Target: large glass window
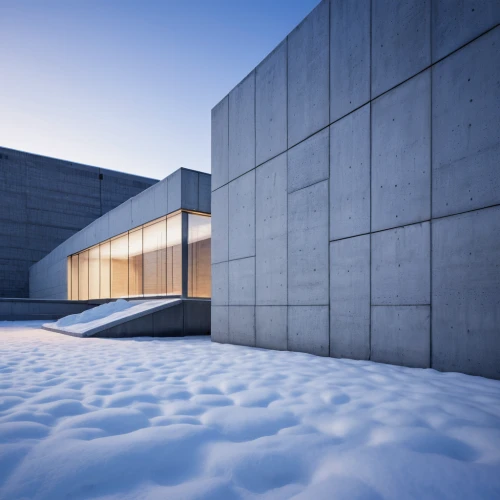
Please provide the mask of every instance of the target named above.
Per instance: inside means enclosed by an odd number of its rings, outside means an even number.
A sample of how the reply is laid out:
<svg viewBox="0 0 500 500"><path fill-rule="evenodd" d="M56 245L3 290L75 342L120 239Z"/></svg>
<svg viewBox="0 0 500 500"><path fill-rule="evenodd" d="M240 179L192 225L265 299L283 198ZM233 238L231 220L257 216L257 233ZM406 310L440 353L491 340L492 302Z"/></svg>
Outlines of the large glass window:
<svg viewBox="0 0 500 500"><path fill-rule="evenodd" d="M67 266L68 278L68 298L77 300L166 295L185 295L193 297L210 297L210 246L211 240L210 215L178 212L169 216L155 220L69 257ZM183 290L183 283L183 279L187 280L187 287Z"/></svg>
<svg viewBox="0 0 500 500"><path fill-rule="evenodd" d="M194 297L207 298L211 297L211 218L206 216L188 213L188 296Z"/></svg>
<svg viewBox="0 0 500 500"><path fill-rule="evenodd" d="M166 218L143 227L143 248L144 278L144 295L154 296L155 295L163 295L167 293L166 284Z"/></svg>
<svg viewBox="0 0 500 500"><path fill-rule="evenodd" d="M88 300L88 286L89 282L88 281L89 277L88 272L88 251L84 251L79 254L79 259L78 263L79 267L79 300Z"/></svg>
<svg viewBox="0 0 500 500"><path fill-rule="evenodd" d="M111 240L111 298L117 298L128 296L128 233Z"/></svg>
<svg viewBox="0 0 500 500"><path fill-rule="evenodd" d="M182 295L182 214L175 215L167 220L167 294Z"/></svg>
<svg viewBox="0 0 500 500"><path fill-rule="evenodd" d="M72 277L71 281L72 285L72 299L74 300L78 300L79 296L78 291L78 278L79 268L78 259L78 255L73 255L71 258L71 267Z"/></svg>
<svg viewBox="0 0 500 500"><path fill-rule="evenodd" d="M89 265L88 263L89 271L89 299L100 299L100 272L99 268L100 264L100 255L99 246L96 246L89 249Z"/></svg>
<svg viewBox="0 0 500 500"><path fill-rule="evenodd" d="M129 296L141 296L143 293L143 232L142 228L129 232Z"/></svg>
<svg viewBox="0 0 500 500"><path fill-rule="evenodd" d="M110 261L111 253L111 245L110 241L99 244L100 256L100 298L110 298L111 294L111 265Z"/></svg>

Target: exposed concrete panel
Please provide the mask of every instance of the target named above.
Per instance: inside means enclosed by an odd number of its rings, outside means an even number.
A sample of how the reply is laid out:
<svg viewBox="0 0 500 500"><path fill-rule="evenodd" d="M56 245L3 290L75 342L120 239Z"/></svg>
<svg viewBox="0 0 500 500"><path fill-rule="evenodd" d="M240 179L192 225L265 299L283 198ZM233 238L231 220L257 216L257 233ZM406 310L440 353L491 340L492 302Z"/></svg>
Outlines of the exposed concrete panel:
<svg viewBox="0 0 500 500"><path fill-rule="evenodd" d="M328 306L288 306L288 338L287 342L289 350L303 352L323 356L329 356L329 315Z"/></svg>
<svg viewBox="0 0 500 500"><path fill-rule="evenodd" d="M229 301L229 275L228 262L222 262L217 264L212 264L211 269L211 276L212 294L211 299L214 306L228 305Z"/></svg>
<svg viewBox="0 0 500 500"><path fill-rule="evenodd" d="M327 305L329 301L328 296L328 273L324 271L328 268L329 253L328 230L328 181L324 181L288 195L288 303L292 305Z"/></svg>
<svg viewBox="0 0 500 500"><path fill-rule="evenodd" d="M261 305L287 305L287 299L287 163L286 154L283 154L257 168L256 173L256 304Z"/></svg>
<svg viewBox="0 0 500 500"><path fill-rule="evenodd" d="M229 182L255 167L255 70L249 75L229 94Z"/></svg>
<svg viewBox="0 0 500 500"><path fill-rule="evenodd" d="M228 185L225 185L212 193L211 208L212 217L211 226L212 233L211 242L211 255L212 263L216 263L228 260L228 239L229 235L228 224Z"/></svg>
<svg viewBox="0 0 500 500"><path fill-rule="evenodd" d="M426 368L430 367L430 306L372 306L371 342L371 360L380 362L406 366Z"/></svg>
<svg viewBox="0 0 500 500"><path fill-rule="evenodd" d="M256 164L259 165L286 150L287 146L287 43L285 39L257 68L256 73Z"/></svg>
<svg viewBox="0 0 500 500"><path fill-rule="evenodd" d="M229 339L230 343L238 345L255 346L255 306L229 306Z"/></svg>
<svg viewBox="0 0 500 500"><path fill-rule="evenodd" d="M330 15L330 122L334 121L349 113L370 100L370 64L371 0L331 0Z"/></svg>
<svg viewBox="0 0 500 500"><path fill-rule="evenodd" d="M228 173L229 163L228 159L229 151L229 140L228 136L229 130L229 98L227 95L219 104L212 109L211 142L211 175L212 190L215 190L228 182Z"/></svg>
<svg viewBox="0 0 500 500"><path fill-rule="evenodd" d="M331 125L330 130L330 239L339 239L370 232L370 106L367 105L360 109Z"/></svg>
<svg viewBox="0 0 500 500"><path fill-rule="evenodd" d="M355 359L369 359L370 353L370 235L364 235L330 243L330 357L345 357Z"/></svg>
<svg viewBox="0 0 500 500"><path fill-rule="evenodd" d="M128 200L113 210L109 214L109 227L110 233L109 237L113 237L127 231L133 227L132 218L132 204L131 200ZM81 249L85 248L83 245Z"/></svg>
<svg viewBox="0 0 500 500"><path fill-rule="evenodd" d="M430 304L430 223L426 222L372 234L372 279L371 283L372 297L371 295L372 305L421 305Z"/></svg>
<svg viewBox="0 0 500 500"><path fill-rule="evenodd" d="M372 153L371 157L372 175L372 230L376 231L430 219L430 182L431 176L430 153L430 69L419 75L374 101L372 105Z"/></svg>
<svg viewBox="0 0 500 500"><path fill-rule="evenodd" d="M500 151L500 84L500 62L499 58L500 42L500 27L497 28L437 64L433 69L433 95L432 99L433 139L433 217L447 215L500 203L500 169L499 165Z"/></svg>
<svg viewBox="0 0 500 500"><path fill-rule="evenodd" d="M185 169L180 169L181 175L181 193L182 199L181 204L182 208L195 211L199 210L199 172L191 170Z"/></svg>
<svg viewBox="0 0 500 500"><path fill-rule="evenodd" d="M211 340L215 342L224 343L229 343L229 337L228 306L216 306L212 304L211 311Z"/></svg>
<svg viewBox="0 0 500 500"><path fill-rule="evenodd" d="M329 0L323 0L308 16L288 37L288 147L292 146L329 124Z"/></svg>
<svg viewBox="0 0 500 500"><path fill-rule="evenodd" d="M229 305L255 305L255 257L250 257L248 258L234 260L229 262Z"/></svg>
<svg viewBox="0 0 500 500"><path fill-rule="evenodd" d="M168 178L165 178L141 194L131 199L132 207L132 221L133 227L149 222L164 215L168 212Z"/></svg>
<svg viewBox="0 0 500 500"><path fill-rule="evenodd" d="M229 185L229 260L237 259L255 255L255 170L253 170L233 181Z"/></svg>
<svg viewBox="0 0 500 500"><path fill-rule="evenodd" d="M209 300L183 300L183 329L184 335L205 335L210 333L211 323L211 305Z"/></svg>
<svg viewBox="0 0 500 500"><path fill-rule="evenodd" d="M286 306L256 306L256 347L279 350L287 350L287 319L288 311Z"/></svg>
<svg viewBox="0 0 500 500"><path fill-rule="evenodd" d="M434 62L444 57L489 29L500 23L500 2L496 0L432 0L432 58Z"/></svg>
<svg viewBox="0 0 500 500"><path fill-rule="evenodd" d="M377 0L372 2L372 98L377 96L420 72L431 63L430 34L430 14L431 0Z"/></svg>
<svg viewBox="0 0 500 500"><path fill-rule="evenodd" d="M206 213L211 213L211 188L210 190L211 182L211 175L209 174L199 172L199 192L198 199L199 197L199 202L198 211Z"/></svg>
<svg viewBox="0 0 500 500"><path fill-rule="evenodd" d="M329 178L329 129L324 129L288 151L288 192L290 193L302 188L306 187Z"/></svg>
<svg viewBox="0 0 500 500"><path fill-rule="evenodd" d="M432 366L438 370L457 371L500 379L500 206L433 221L432 234L433 249L432 258L432 299L433 303L432 320Z"/></svg>
<svg viewBox="0 0 500 500"><path fill-rule="evenodd" d="M180 169L168 176L168 214L181 208L182 202L182 170Z"/></svg>

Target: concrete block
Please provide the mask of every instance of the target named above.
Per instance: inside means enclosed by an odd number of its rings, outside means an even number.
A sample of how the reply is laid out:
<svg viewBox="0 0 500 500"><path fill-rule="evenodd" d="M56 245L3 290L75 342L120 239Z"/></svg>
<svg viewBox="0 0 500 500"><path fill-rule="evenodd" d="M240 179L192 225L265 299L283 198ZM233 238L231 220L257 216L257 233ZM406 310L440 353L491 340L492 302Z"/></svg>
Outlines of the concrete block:
<svg viewBox="0 0 500 500"><path fill-rule="evenodd" d="M331 0L330 19L330 122L339 119L370 100L370 70L371 0Z"/></svg>
<svg viewBox="0 0 500 500"><path fill-rule="evenodd" d="M458 371L476 375L500 379L500 208L499 206L432 221L432 367L443 371Z"/></svg>
<svg viewBox="0 0 500 500"><path fill-rule="evenodd" d="M210 174L199 173L199 195L198 193L199 202L198 211L205 213L210 213L211 209L211 178Z"/></svg>
<svg viewBox="0 0 500 500"><path fill-rule="evenodd" d="M344 238L370 232L370 105L366 106L352 113L330 126L330 239Z"/></svg>
<svg viewBox="0 0 500 500"><path fill-rule="evenodd" d="M183 300L184 326L184 335L205 335L210 334L211 324L211 305L209 300Z"/></svg>
<svg viewBox="0 0 500 500"><path fill-rule="evenodd" d="M430 71L428 70L412 79L376 100L372 104L372 152L371 157L372 179L372 230L376 231L430 219L430 181L431 177L430 152Z"/></svg>
<svg viewBox="0 0 500 500"><path fill-rule="evenodd" d="M285 39L256 69L256 164L259 165L281 153L287 149L287 43Z"/></svg>
<svg viewBox="0 0 500 500"><path fill-rule="evenodd" d="M168 178L165 179L136 196L131 199L132 207L132 219L133 227L137 227L142 224L147 223L168 213Z"/></svg>
<svg viewBox="0 0 500 500"><path fill-rule="evenodd" d="M432 61L434 62L448 55L452 52L485 32L500 23L500 2L496 0L487 1L467 0L432 0Z"/></svg>
<svg viewBox="0 0 500 500"><path fill-rule="evenodd" d="M229 181L230 181L242 175L255 167L255 70L235 88L229 93Z"/></svg>
<svg viewBox="0 0 500 500"><path fill-rule="evenodd" d="M168 176L167 187L168 192L167 199L168 213L171 213L182 208L182 170L180 169Z"/></svg>
<svg viewBox="0 0 500 500"><path fill-rule="evenodd" d="M432 75L433 93L432 101L433 139L432 161L433 175L433 218L479 208L500 203L500 170L499 166L500 150L500 84L500 66L498 53L500 45L500 27L497 28L434 66Z"/></svg>
<svg viewBox="0 0 500 500"><path fill-rule="evenodd" d="M369 359L370 353L370 235L364 235L330 243L330 357L345 357L353 359Z"/></svg>
<svg viewBox="0 0 500 500"><path fill-rule="evenodd" d="M255 256L255 170L253 170L233 181L229 185L229 259L232 260L251 256Z"/></svg>
<svg viewBox="0 0 500 500"><path fill-rule="evenodd" d="M279 350L287 350L287 318L288 312L286 306L256 306L256 347Z"/></svg>
<svg viewBox="0 0 500 500"><path fill-rule="evenodd" d="M145 332L148 332L148 336L160 336L154 334L154 314L150 314L145 316L139 317L127 322L113 326L96 334L95 337L104 338L121 338L123 337L128 338L132 337L143 336Z"/></svg>
<svg viewBox="0 0 500 500"><path fill-rule="evenodd" d="M372 306L371 345L371 361L414 367L426 368L430 367L430 306Z"/></svg>
<svg viewBox="0 0 500 500"><path fill-rule="evenodd" d="M372 234L372 279L371 283L372 297L372 305L421 305L430 304L430 223L426 222Z"/></svg>
<svg viewBox="0 0 500 500"><path fill-rule="evenodd" d="M153 336L167 337L184 335L184 304L183 303L161 310L152 314L153 326Z"/></svg>
<svg viewBox="0 0 500 500"><path fill-rule="evenodd" d="M196 171L185 169L181 169L182 188L181 191L182 198L181 203L182 209L190 210L199 211L199 173Z"/></svg>
<svg viewBox="0 0 500 500"><path fill-rule="evenodd" d="M329 129L324 129L308 139L302 142L288 151L288 192L290 193L329 178Z"/></svg>
<svg viewBox="0 0 500 500"><path fill-rule="evenodd" d="M216 264L212 264L211 269L211 279L212 293L211 298L212 304L217 306L228 305L229 297L229 277L228 262L223 262Z"/></svg>
<svg viewBox="0 0 500 500"><path fill-rule="evenodd" d="M251 257L247 258L235 260L229 262L229 305L255 305L255 257Z"/></svg>
<svg viewBox="0 0 500 500"><path fill-rule="evenodd" d="M328 296L328 273L324 271L328 268L329 251L328 230L328 181L324 181L288 195L288 303L292 305L327 305L329 301Z"/></svg>
<svg viewBox="0 0 500 500"><path fill-rule="evenodd" d="M249 346L254 347L255 345L255 306L229 306L229 342L232 344Z"/></svg>
<svg viewBox="0 0 500 500"><path fill-rule="evenodd" d="M329 0L323 0L288 37L288 147L292 146L326 126L329 122Z"/></svg>
<svg viewBox="0 0 500 500"><path fill-rule="evenodd" d="M211 221L212 236L211 241L211 255L212 263L216 263L228 260L228 239L229 235L228 218L228 185L225 185L212 193L211 202L211 212L212 216Z"/></svg>
<svg viewBox="0 0 500 500"><path fill-rule="evenodd" d="M283 154L257 168L256 173L256 304L261 305L287 305L287 299L287 161L286 154Z"/></svg>
<svg viewBox="0 0 500 500"><path fill-rule="evenodd" d="M212 109L211 134L211 189L215 190L228 182L228 172L229 164L228 160L229 148L228 138L229 128L229 99L227 95L223 100Z"/></svg>
<svg viewBox="0 0 500 500"><path fill-rule="evenodd" d="M308 353L323 356L329 356L329 315L328 306L288 306L288 336L287 340L288 350Z"/></svg>
<svg viewBox="0 0 500 500"><path fill-rule="evenodd" d="M212 305L211 310L211 340L214 342L225 343L229 343L229 334L228 311L228 306L216 306Z"/></svg>
<svg viewBox="0 0 500 500"><path fill-rule="evenodd" d="M371 74L372 82L372 99L420 72L431 64L430 33L430 14L431 0L377 0L372 3L372 70Z"/></svg>

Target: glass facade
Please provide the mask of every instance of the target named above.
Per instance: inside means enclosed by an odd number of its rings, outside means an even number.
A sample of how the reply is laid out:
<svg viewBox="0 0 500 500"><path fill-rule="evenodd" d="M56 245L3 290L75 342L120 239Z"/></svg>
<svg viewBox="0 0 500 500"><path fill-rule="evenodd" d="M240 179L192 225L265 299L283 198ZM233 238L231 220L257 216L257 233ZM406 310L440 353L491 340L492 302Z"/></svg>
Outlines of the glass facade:
<svg viewBox="0 0 500 500"><path fill-rule="evenodd" d="M68 299L75 300L172 295L179 295L191 297L209 298L211 294L211 219L209 215L186 212L180 212L157 219L76 254L68 257Z"/></svg>

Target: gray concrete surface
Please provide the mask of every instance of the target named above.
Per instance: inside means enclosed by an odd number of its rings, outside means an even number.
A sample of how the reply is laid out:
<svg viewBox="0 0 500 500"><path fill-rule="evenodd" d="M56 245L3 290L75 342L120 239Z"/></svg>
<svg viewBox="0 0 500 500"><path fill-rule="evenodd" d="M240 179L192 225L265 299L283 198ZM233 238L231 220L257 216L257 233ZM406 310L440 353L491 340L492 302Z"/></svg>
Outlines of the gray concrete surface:
<svg viewBox="0 0 500 500"><path fill-rule="evenodd" d="M58 299L67 299L67 257L78 252L152 220L183 208L197 211L210 210L210 174L184 169L179 169L166 178L123 203L70 237L29 269L29 290L31 298Z"/></svg>
<svg viewBox="0 0 500 500"><path fill-rule="evenodd" d="M215 281L213 305L212 340L423 367L500 378L500 333L498 224L500 200L500 97L498 51L500 44L500 2L467 0L323 0L241 84L250 89L252 76L256 74L255 130L248 130L253 120L251 96L238 87L213 110L212 133L219 149L250 151L240 178L213 183L213 223L221 240L213 239ZM255 303L244 306L228 306L222 262L229 266L239 258L255 258ZM224 151L213 155L212 169L214 178L224 179L227 166ZM237 92L246 103L230 111ZM284 79L282 64L286 52L288 69ZM283 115L286 111L287 129L283 131ZM283 94L287 95L287 109L283 110ZM253 147L259 152L251 165ZM283 150L283 133L289 138ZM242 145L243 130L249 141Z"/></svg>
<svg viewBox="0 0 500 500"><path fill-rule="evenodd" d="M0 147L0 297L29 298L29 268L60 244L104 214L156 183L156 180L138 176L51 158Z"/></svg>
<svg viewBox="0 0 500 500"><path fill-rule="evenodd" d="M65 316L72 314L78 314L99 305L102 301L79 301L57 300L50 300L14 298L0 298L0 321L57 320Z"/></svg>

